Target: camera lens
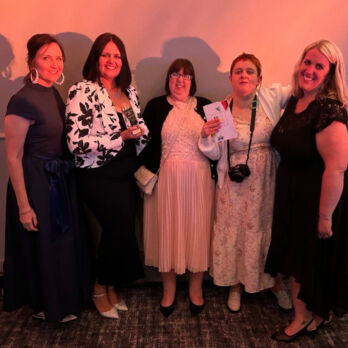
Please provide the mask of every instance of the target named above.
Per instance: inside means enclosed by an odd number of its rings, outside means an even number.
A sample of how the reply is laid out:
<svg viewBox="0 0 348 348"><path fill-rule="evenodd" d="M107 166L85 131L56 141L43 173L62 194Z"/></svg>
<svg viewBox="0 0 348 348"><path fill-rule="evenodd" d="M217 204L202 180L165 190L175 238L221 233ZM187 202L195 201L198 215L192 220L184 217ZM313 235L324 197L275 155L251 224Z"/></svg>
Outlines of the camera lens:
<svg viewBox="0 0 348 348"><path fill-rule="evenodd" d="M228 173L231 181L237 182L239 183L243 181L246 176L247 178L250 174L250 171L247 165L245 164L239 164L229 169Z"/></svg>

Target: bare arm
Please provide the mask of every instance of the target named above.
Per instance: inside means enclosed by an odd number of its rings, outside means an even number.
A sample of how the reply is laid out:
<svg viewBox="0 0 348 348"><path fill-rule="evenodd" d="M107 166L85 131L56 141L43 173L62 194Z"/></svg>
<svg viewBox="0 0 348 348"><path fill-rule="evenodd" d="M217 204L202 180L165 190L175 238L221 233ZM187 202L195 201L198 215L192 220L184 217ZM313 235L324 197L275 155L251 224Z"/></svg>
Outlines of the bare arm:
<svg viewBox="0 0 348 348"><path fill-rule="evenodd" d="M5 130L6 146L7 160L10 179L15 192L19 213L20 221L23 225L25 229L37 231L37 220L35 212L32 209L29 203L24 180L23 168L22 163L24 143L31 121L16 115L7 115L5 118Z"/></svg>
<svg viewBox="0 0 348 348"><path fill-rule="evenodd" d="M342 193L344 173L347 168L348 158L348 144L347 127L342 123L335 120L332 124L316 134L316 142L318 150L325 164L325 168L322 179L320 199L318 228L319 238L328 238L332 236L332 215Z"/></svg>

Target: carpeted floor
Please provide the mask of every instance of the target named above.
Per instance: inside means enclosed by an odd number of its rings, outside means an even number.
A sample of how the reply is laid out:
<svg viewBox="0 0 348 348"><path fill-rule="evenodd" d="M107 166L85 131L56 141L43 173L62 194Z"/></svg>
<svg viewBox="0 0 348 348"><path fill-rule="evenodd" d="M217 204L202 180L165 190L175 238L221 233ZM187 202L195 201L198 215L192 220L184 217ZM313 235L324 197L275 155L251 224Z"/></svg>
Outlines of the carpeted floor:
<svg viewBox="0 0 348 348"><path fill-rule="evenodd" d="M138 285L124 290L123 294L130 308L128 312L120 312L120 320L105 319L99 316L95 309L90 305L76 321L53 327L43 322L31 318L31 311L27 308L23 308L13 313L6 313L0 310L0 347L122 347L173 347L177 348L214 347L221 348L236 347L240 348L253 347L348 347L348 316L341 318L335 318L333 322L326 326L314 337L301 337L295 342L289 344L273 342L269 337L271 333L287 324L292 317L292 313L282 311L276 304L275 299L269 291L251 295L244 294L242 300L242 310L238 313L233 314L228 311L225 304L228 289L216 287L209 283L205 284L206 307L200 315L192 317L188 305L186 283L182 282L178 287L176 307L175 311L169 318L164 318L158 309L161 292L161 288L159 284ZM2 308L2 299L0 298L0 308Z"/></svg>

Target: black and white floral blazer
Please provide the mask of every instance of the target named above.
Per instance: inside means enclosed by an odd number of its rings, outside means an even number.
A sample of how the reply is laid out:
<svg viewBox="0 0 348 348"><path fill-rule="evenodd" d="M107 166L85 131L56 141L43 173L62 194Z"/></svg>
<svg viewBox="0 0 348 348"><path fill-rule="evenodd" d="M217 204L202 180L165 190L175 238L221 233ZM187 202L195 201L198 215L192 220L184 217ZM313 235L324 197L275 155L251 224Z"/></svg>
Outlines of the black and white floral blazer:
<svg viewBox="0 0 348 348"><path fill-rule="evenodd" d="M121 127L117 113L105 87L96 82L84 80L73 85L69 91L66 109L66 125L67 141L70 151L74 156L76 167L85 168L94 168L102 166L107 163L118 154L124 145L124 142L121 136ZM134 87L129 86L127 90L127 96L139 124L144 130L144 135L136 140L136 151L138 155L148 142L148 130L140 114L140 108L138 96ZM126 117L125 122L128 128L131 125Z"/></svg>

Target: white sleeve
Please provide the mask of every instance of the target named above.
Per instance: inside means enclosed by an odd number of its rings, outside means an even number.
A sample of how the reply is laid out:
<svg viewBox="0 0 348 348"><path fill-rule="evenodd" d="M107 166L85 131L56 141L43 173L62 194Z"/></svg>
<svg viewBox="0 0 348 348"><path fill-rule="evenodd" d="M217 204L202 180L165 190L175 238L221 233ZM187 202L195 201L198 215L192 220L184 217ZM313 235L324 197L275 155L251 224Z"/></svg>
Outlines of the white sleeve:
<svg viewBox="0 0 348 348"><path fill-rule="evenodd" d="M222 152L219 143L214 143L212 140L211 136L205 137L207 138L200 137L198 143L199 150L207 157L212 160L219 160Z"/></svg>
<svg viewBox="0 0 348 348"><path fill-rule="evenodd" d="M280 107L282 109L285 107L291 95L291 87L290 85L284 86L278 83L275 83L271 85L269 89L270 94L273 94L277 101L277 103Z"/></svg>

